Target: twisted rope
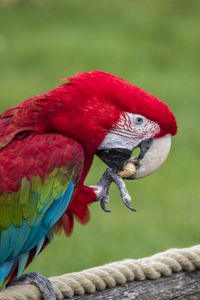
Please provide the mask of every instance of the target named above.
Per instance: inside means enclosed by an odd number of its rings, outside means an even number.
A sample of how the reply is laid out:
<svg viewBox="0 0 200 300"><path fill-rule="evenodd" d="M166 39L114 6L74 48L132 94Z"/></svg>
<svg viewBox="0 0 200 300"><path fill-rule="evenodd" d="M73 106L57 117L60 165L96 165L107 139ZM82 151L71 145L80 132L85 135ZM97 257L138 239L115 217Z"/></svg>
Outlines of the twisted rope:
<svg viewBox="0 0 200 300"><path fill-rule="evenodd" d="M61 300L65 298L71 298L77 295L82 295L86 293L93 293L97 291L102 291L109 288L124 284L131 281L150 279L155 280L163 276L169 276L174 272L188 271L189 272L200 268L200 245L199 245L188 248L180 249L172 249L156 254L152 256L137 260L129 259L104 265L99 267L88 269L83 271L50 278L53 284L58 300ZM25 284L23 285L10 287L0 293L0 300L37 300L41 299L41 295L37 287L29 284Z"/></svg>

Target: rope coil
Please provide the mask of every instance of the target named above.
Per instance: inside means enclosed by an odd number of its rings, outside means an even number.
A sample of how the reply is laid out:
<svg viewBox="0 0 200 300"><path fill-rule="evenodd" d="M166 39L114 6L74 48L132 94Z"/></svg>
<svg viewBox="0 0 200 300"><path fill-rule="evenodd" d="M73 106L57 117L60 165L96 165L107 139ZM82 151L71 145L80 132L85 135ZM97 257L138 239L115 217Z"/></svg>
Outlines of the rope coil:
<svg viewBox="0 0 200 300"><path fill-rule="evenodd" d="M124 284L131 281L148 279L155 280L163 276L169 276L174 272L178 272L185 271L190 272L200 268L200 245L199 245L188 248L180 249L171 249L146 258L136 260L132 259L129 259L104 265L99 267L88 269L80 272L76 272L50 278L52 282L58 300L62 300L66 298L71 298L78 295L83 295L87 293L93 293L97 291L102 291L109 288ZM9 287L0 293L0 300L41 300L41 295L37 287L28 284Z"/></svg>

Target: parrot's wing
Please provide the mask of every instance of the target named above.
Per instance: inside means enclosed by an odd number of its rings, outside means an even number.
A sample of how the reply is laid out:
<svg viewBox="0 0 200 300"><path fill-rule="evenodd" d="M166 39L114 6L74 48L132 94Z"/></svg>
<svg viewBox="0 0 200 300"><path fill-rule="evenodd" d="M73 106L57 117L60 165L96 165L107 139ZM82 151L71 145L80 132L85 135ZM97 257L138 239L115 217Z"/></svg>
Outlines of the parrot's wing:
<svg viewBox="0 0 200 300"><path fill-rule="evenodd" d="M44 246L52 237L54 226L66 210L72 197L74 190L82 172L83 162L84 158L81 146L73 140L58 134L49 134L43 135L33 134L18 140L14 140L8 145L0 151L0 286L6 283L11 277L15 276L19 277L30 260L39 253Z"/></svg>
<svg viewBox="0 0 200 300"><path fill-rule="evenodd" d="M31 98L24 101L10 108L9 108L0 115L0 149L7 146L17 135L22 135L27 134L33 132L41 133L40 129L39 131L40 126L36 126L42 122L44 124L46 120L43 115L41 118L42 104L39 108L34 101L35 98ZM34 118L34 123L33 121Z"/></svg>
<svg viewBox="0 0 200 300"><path fill-rule="evenodd" d="M10 143L13 139L18 133L19 132L27 130L25 127L21 128L17 126L16 125L17 121L13 122L12 121L19 110L20 106L19 104L8 109L0 115L0 149L1 149Z"/></svg>

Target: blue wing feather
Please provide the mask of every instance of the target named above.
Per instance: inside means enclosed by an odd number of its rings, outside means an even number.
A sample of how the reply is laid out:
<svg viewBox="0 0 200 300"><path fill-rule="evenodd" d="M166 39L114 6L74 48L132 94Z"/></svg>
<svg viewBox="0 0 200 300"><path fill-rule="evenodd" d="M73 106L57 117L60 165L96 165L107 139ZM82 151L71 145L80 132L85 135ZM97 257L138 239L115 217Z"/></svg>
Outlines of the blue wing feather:
<svg viewBox="0 0 200 300"><path fill-rule="evenodd" d="M6 285L8 281L15 277L15 275L20 276L26 266L43 248L44 243L46 244L53 238L54 226L67 209L83 169L84 156L84 152L81 146L74 140L57 133L40 135L36 133L32 133L19 140L14 140L9 144L0 150L0 177L1 181L0 188L0 289Z"/></svg>
<svg viewBox="0 0 200 300"><path fill-rule="evenodd" d="M0 264L0 285L2 285L4 280L8 275L12 268L14 263L14 261L8 261L4 262L1 266Z"/></svg>
<svg viewBox="0 0 200 300"><path fill-rule="evenodd" d="M45 215L44 220L43 218L43 223L46 228L51 228L53 224L54 224L59 220L63 213L66 209L69 204L70 200L74 190L74 185L72 181L70 181L66 193L61 196L58 200L54 202L52 206L50 207Z"/></svg>
<svg viewBox="0 0 200 300"><path fill-rule="evenodd" d="M59 220L63 213L67 208L70 202L74 189L74 183L70 180L66 191L57 200L56 199L43 216L41 222L34 222L35 227L30 227L29 221L24 220L21 226L17 227L13 225L11 225L5 230L1 232L0 257L0 286L3 281L8 275L12 267L16 260L18 261L18 268L17 277L20 277L22 274L26 265L28 258L28 252L36 246L36 257L41 250L44 243L46 237L51 230L55 223Z"/></svg>

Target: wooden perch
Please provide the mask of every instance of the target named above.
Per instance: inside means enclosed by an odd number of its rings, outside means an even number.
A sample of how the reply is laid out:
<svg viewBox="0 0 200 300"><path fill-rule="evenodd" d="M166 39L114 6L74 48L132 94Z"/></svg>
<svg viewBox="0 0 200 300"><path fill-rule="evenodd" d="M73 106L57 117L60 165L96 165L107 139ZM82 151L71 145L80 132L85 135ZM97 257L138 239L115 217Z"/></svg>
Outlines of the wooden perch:
<svg viewBox="0 0 200 300"><path fill-rule="evenodd" d="M174 274L168 277L161 277L160 279L154 280L134 281L129 283L122 286L117 286L113 288L108 289L104 291L97 292L91 295L87 294L83 296L79 296L72 298L75 300L104 300L102 299L111 300L174 300L195 300L200 299L200 269L192 272L182 272Z"/></svg>

